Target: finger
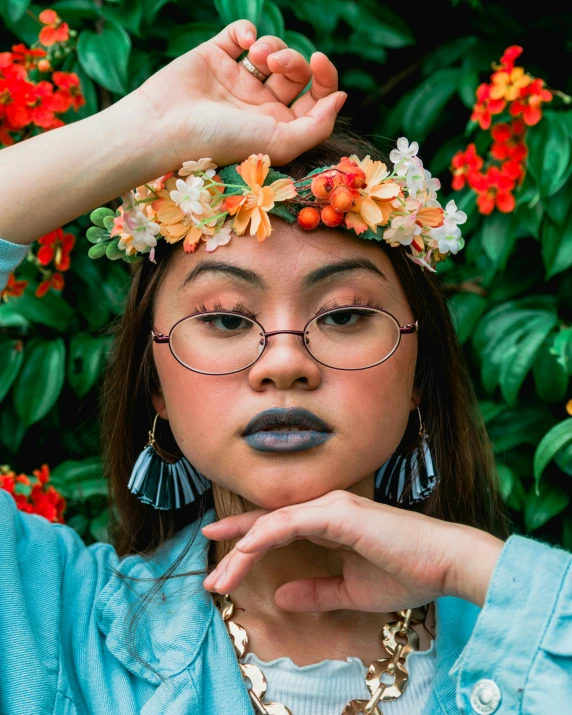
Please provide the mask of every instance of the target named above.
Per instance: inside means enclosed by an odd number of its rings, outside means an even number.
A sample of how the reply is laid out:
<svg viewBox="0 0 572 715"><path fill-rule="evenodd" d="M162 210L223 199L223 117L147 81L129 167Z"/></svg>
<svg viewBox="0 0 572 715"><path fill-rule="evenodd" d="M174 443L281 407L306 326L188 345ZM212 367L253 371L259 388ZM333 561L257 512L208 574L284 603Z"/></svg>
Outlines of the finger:
<svg viewBox="0 0 572 715"><path fill-rule="evenodd" d="M291 108L297 118L308 113L318 100L329 95L338 90L338 74L337 69L324 53L316 52L311 56L310 63L310 67L312 74L312 83L309 90L302 95L293 103Z"/></svg>
<svg viewBox="0 0 572 715"><path fill-rule="evenodd" d="M256 40L256 26L251 22L247 20L238 20L226 26L219 34L218 34L207 42L214 44L229 54L233 59L237 59L241 55L243 51L249 49Z"/></svg>
<svg viewBox="0 0 572 715"><path fill-rule="evenodd" d="M257 69L265 75L270 75L271 71L267 63L267 59L269 55L287 48L287 44L279 38L271 35L263 35L255 43L250 46L247 57ZM249 72L242 64L243 71Z"/></svg>
<svg viewBox="0 0 572 715"><path fill-rule="evenodd" d="M269 510L262 509L258 509L240 514L226 517L205 526L201 529L206 537L212 540L228 540L236 538L240 538L246 534L259 517L269 512Z"/></svg>
<svg viewBox="0 0 572 715"><path fill-rule="evenodd" d="M243 554L234 549L230 553L225 556L217 566L217 567L203 582L205 589L221 593L230 592L237 588L255 563L264 557L264 552L258 552L254 554Z"/></svg>
<svg viewBox="0 0 572 715"><path fill-rule="evenodd" d="M307 579L302 579L286 583L277 589L275 593L275 604L283 610L294 612L321 612L342 609L356 609L356 606L349 597L343 576L335 577L319 577Z"/></svg>
<svg viewBox="0 0 572 715"><path fill-rule="evenodd" d="M272 54L267 57L267 64L272 73L263 86L273 92L277 99L288 106L293 101L309 82L312 77L312 71L308 62L301 53L289 48Z"/></svg>
<svg viewBox="0 0 572 715"><path fill-rule="evenodd" d="M346 92L336 92L317 101L308 113L291 121L277 123L267 151L274 166L285 164L329 137L333 130L336 117L347 97Z"/></svg>
<svg viewBox="0 0 572 715"><path fill-rule="evenodd" d="M360 530L359 520L356 518L359 507L353 497L344 495L338 498L339 505L314 504L310 505L301 504L276 510L259 518L247 535L235 545L237 551L248 554L285 545L297 538L320 537L351 548L359 536Z"/></svg>

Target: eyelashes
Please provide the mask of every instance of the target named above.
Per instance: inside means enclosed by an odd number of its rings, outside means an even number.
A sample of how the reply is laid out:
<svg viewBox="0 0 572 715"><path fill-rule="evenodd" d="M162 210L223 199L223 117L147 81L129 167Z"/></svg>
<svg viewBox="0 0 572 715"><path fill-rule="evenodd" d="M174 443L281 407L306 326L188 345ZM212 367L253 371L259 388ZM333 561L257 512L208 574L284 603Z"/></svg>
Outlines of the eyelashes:
<svg viewBox="0 0 572 715"><path fill-rule="evenodd" d="M194 314L206 313L216 311L223 311L240 313L256 321L259 314L249 310L242 300L236 302L234 306L230 308L226 308L219 302L215 303L213 308L207 308L204 303L200 303L194 310ZM368 298L365 303L359 294L355 293L351 305L374 308L383 310L383 306ZM329 302L314 313L313 318L328 311L348 305L347 303L338 303L335 299Z"/></svg>

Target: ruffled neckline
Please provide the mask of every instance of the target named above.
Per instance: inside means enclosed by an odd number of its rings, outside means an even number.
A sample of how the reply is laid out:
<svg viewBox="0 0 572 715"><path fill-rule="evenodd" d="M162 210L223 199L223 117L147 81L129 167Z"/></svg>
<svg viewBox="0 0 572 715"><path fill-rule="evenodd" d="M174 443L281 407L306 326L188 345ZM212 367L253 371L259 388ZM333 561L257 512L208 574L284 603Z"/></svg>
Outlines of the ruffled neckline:
<svg viewBox="0 0 572 715"><path fill-rule="evenodd" d="M266 667L278 666L292 672L304 672L322 669L337 669L346 668L349 666L359 666L365 675L369 667L365 665L361 659L355 656L348 656L346 660L338 659L325 659L316 663L300 666L293 662L291 658L286 656L282 656L269 661L261 660L254 652L250 651L240 659L240 662L254 662L263 669ZM416 659L422 657L431 657L435 655L436 649L436 641L432 638L430 648L420 651L414 651L408 655L408 661L412 656Z"/></svg>

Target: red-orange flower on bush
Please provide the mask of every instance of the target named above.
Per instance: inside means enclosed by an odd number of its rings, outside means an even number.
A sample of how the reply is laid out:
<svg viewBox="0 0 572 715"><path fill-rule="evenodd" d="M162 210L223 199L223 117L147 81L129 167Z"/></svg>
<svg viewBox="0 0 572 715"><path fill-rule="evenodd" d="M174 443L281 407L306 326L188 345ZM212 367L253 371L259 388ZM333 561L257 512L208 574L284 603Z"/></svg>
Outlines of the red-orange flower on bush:
<svg viewBox="0 0 572 715"><path fill-rule="evenodd" d="M13 272L9 274L8 281L4 289L0 293L0 300L5 300L9 297L17 297L22 295L24 291L28 284L28 281L24 280L17 280Z"/></svg>
<svg viewBox="0 0 572 715"><path fill-rule="evenodd" d="M452 187L455 190L461 190L467 181L471 186L472 176L478 172L484 164L484 159L477 154L475 143L470 143L465 152L461 151L457 152L453 157L451 165L451 170L453 174Z"/></svg>
<svg viewBox="0 0 572 715"><path fill-rule="evenodd" d="M39 470L33 470L33 474L36 479L34 484L26 474L17 475L6 465L0 466L0 487L12 495L19 510L29 513L40 515L54 523L65 523L63 516L67 503L65 499L52 485L48 485L50 477L50 470L47 464L43 464Z"/></svg>
<svg viewBox="0 0 572 715"><path fill-rule="evenodd" d="M490 166L485 174L480 174L474 177L472 187L477 193L477 203L480 213L487 215L491 214L495 208L504 213L509 213L513 211L515 207L515 198L513 192L515 185L515 179L510 176L504 169L500 170L495 166Z"/></svg>
<svg viewBox="0 0 572 715"><path fill-rule="evenodd" d="M36 297L41 298L46 294L50 287L53 287L57 290L62 290L65 284L63 276L59 273L55 272L47 279L41 282L35 292Z"/></svg>
<svg viewBox="0 0 572 715"><path fill-rule="evenodd" d="M40 32L39 37L40 42L45 46L50 46L58 42L66 42L69 38L69 28L68 24L62 21L53 9L46 9L40 13L39 18L42 23L46 25Z"/></svg>
<svg viewBox="0 0 572 715"><path fill-rule="evenodd" d="M476 99L471 118L482 130L489 131L493 140L489 153L489 158L485 172L480 172L485 160L476 154L475 144L470 144L464 152L458 152L451 161L452 190L461 190L466 184L477 193L477 205L479 212L488 215L495 209L505 213L513 211L516 205L514 191L516 186L522 184L526 171L525 162L528 152L526 141L526 128L539 122L542 116L542 104L552 100L553 94L545 88L543 79L534 78L525 72L524 68L515 66L515 60L524 52L522 47L515 45L506 48L499 65L494 65L490 83L483 83L476 89ZM501 121L492 124L492 116L502 114Z"/></svg>
<svg viewBox="0 0 572 715"><path fill-rule="evenodd" d="M53 260L56 270L64 272L69 269L71 263L70 258L70 253L75 243L75 236L71 233L64 234L61 227L39 238L38 242L41 246L38 251L37 258L41 265L46 266Z"/></svg>

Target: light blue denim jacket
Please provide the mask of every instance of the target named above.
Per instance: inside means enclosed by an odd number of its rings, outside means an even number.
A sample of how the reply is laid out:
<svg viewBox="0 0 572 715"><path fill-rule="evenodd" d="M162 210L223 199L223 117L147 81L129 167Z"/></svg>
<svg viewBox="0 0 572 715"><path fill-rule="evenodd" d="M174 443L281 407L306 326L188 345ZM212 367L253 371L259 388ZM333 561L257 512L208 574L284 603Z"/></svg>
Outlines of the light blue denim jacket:
<svg viewBox="0 0 572 715"><path fill-rule="evenodd" d="M216 518L212 508L199 525L198 521L182 529L150 559L135 554L120 560L111 544L96 543L87 548L73 529L18 510L11 496L0 489L0 714L10 715L252 715L248 694L223 622L209 594L202 586L203 575L168 580L158 595L146 607L135 631L136 653L163 676L164 682L129 653L127 639L130 620L140 595L153 587L151 581L121 581L110 569L141 578L161 576L194 534L194 543L176 573L207 568L208 542L198 528ZM505 543L491 581L483 609L459 598L443 597L436 600L436 672L434 686L423 712L411 715L456 715L488 712L471 704L471 693L484 679L496 682L501 699L494 712L500 715L566 715L572 711L572 554L534 539L513 534Z"/></svg>
<svg viewBox="0 0 572 715"><path fill-rule="evenodd" d="M135 652L164 677L163 681L128 651L128 628L140 597L154 585L148 581L121 581L112 570L141 578L162 576L193 535L193 545L177 572L207 569L208 542L199 527L215 519L214 509L209 510L202 521L186 526L149 559L135 554L120 560L111 545L99 543L87 547L73 529L18 510L11 496L0 488L0 715L252 715L253 711L226 628L208 592L202 586L203 575L167 581L158 596L146 606L135 632ZM572 711L572 554L534 539L513 535L505 542L490 583L483 608L453 596L436 599L436 670L434 688L421 715L497 714L504 715L566 715ZM28 250L0 239L0 288ZM500 700L494 709L475 699L477 690L489 680Z"/></svg>

